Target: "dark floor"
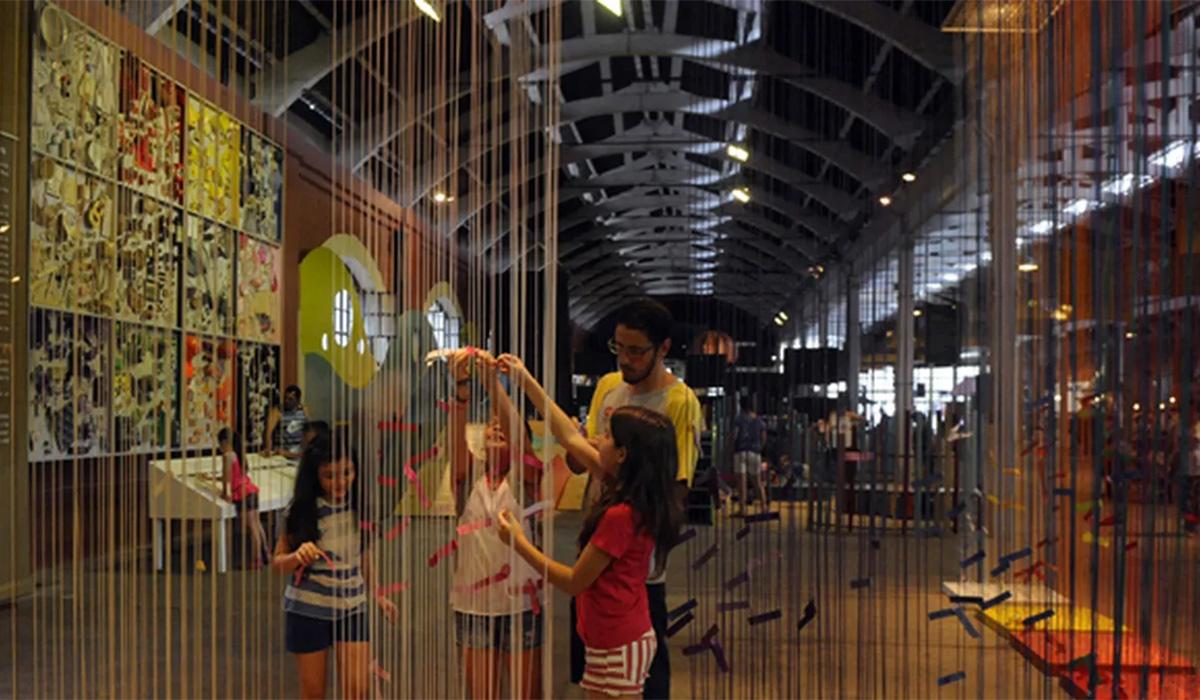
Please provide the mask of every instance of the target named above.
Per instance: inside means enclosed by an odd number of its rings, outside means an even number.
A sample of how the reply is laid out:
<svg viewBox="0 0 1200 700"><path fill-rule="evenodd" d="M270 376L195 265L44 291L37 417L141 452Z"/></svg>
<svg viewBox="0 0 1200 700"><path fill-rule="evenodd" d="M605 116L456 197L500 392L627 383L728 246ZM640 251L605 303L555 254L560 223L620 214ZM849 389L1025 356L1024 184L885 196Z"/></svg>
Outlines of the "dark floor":
<svg viewBox="0 0 1200 700"><path fill-rule="evenodd" d="M741 520L720 519L671 556L668 587L670 608L695 598L694 618L671 639L673 697L888 697L1064 697L1056 682L1039 672L995 632L975 622L982 638L971 639L955 617L930 621L927 613L949 605L938 589L943 578L958 578L959 539L922 538L892 529L875 534L806 531L803 508L793 508L778 522L753 524L740 540ZM214 575L204 532L191 532L169 553L171 574L152 574L147 548L129 553L115 571L66 567L44 574L36 594L0 612L0 697L295 697L297 686L292 659L283 651L280 594L284 579L268 572L240 570ZM463 695L446 595L452 562L429 568L426 558L453 532L448 520L414 522L386 555L381 580L409 582L411 589L395 596L403 611L398 626L375 625L373 652L391 680L378 682L384 697L459 697ZM567 598L557 593L547 606L553 618L548 639L551 697L582 697L567 681ZM579 523L577 515L558 516L551 538L560 560L570 560ZM713 625L731 670L722 672L712 651L684 655ZM1168 640L1175 650L1195 656L1195 638ZM818 607L814 621L801 630L797 626L810 599ZM749 616L780 610L782 617L750 626ZM963 680L940 688L937 679L964 670ZM750 608L718 611L718 604L746 601ZM697 569L693 564L716 543L719 550ZM1196 564L1196 541L1187 544L1192 571Z"/></svg>

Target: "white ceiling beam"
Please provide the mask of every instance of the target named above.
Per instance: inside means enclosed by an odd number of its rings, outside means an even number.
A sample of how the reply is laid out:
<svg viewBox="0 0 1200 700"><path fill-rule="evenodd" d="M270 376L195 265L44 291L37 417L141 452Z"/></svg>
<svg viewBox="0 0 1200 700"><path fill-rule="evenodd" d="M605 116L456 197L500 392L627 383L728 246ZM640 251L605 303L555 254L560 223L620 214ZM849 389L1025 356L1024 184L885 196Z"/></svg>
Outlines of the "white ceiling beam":
<svg viewBox="0 0 1200 700"><path fill-rule="evenodd" d="M257 81L259 91L252 102L261 109L277 117L282 115L302 94L343 63L381 39L423 16L404 5L393 6L392 11L384 13L387 20L381 23L375 13L371 13L349 25L335 29L335 33L325 33L309 44L293 52L260 74Z"/></svg>
<svg viewBox="0 0 1200 700"><path fill-rule="evenodd" d="M588 36L565 40L556 45L547 45L546 51L561 50L563 57L556 74L562 75L594 63L622 56L667 56L692 60L753 79L773 77L835 104L865 121L907 150L928 124L926 119L848 83L820 74L815 70L777 52L762 40L742 45L733 42L651 32ZM521 77L525 81L545 81L551 75L550 68L543 68Z"/></svg>
<svg viewBox="0 0 1200 700"><path fill-rule="evenodd" d="M150 36L155 36L167 26L183 8L187 6L189 0L150 0L150 1L137 4L127 10L134 14L133 20Z"/></svg>

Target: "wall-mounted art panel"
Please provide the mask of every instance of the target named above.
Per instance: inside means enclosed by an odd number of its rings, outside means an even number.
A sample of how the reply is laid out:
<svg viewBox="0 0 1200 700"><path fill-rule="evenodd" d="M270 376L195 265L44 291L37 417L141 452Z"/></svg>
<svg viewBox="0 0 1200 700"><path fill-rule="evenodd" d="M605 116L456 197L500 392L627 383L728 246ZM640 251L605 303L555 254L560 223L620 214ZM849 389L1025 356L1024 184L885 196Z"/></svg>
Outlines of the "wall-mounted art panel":
<svg viewBox="0 0 1200 700"><path fill-rule="evenodd" d="M280 241L282 236L283 162L283 150L254 132L245 128L242 133L246 167L242 183L241 230L253 236L275 242Z"/></svg>
<svg viewBox="0 0 1200 700"><path fill-rule="evenodd" d="M111 326L110 321L58 311L35 309L29 318L29 405L28 409L29 457L31 461L104 454L108 449L108 411L110 390L108 370Z"/></svg>
<svg viewBox="0 0 1200 700"><path fill-rule="evenodd" d="M217 335L228 335L232 332L233 312L233 233L225 227L191 214L187 216L187 236L183 269L184 298L183 321L187 330Z"/></svg>
<svg viewBox="0 0 1200 700"><path fill-rule="evenodd" d="M241 167L240 124L230 115L207 105L194 95L188 95L186 107L187 119L185 167L186 206L189 210L231 226L240 225L239 214Z"/></svg>
<svg viewBox="0 0 1200 700"><path fill-rule="evenodd" d="M117 151L115 134L118 105L118 66L120 51L93 34L81 24L52 4L46 4L39 13L33 65L31 144L34 149L111 178L116 176Z"/></svg>
<svg viewBox="0 0 1200 700"><path fill-rule="evenodd" d="M117 273L116 315L122 319L172 327L178 325L178 275L179 253L183 235L183 217L182 210L148 197L122 189L120 196L118 232Z"/></svg>
<svg viewBox="0 0 1200 700"><path fill-rule="evenodd" d="M234 426L234 357L236 348L233 340L186 335L183 368L184 394L183 416L184 444L187 448L212 447L217 444L216 436L220 429Z"/></svg>
<svg viewBox="0 0 1200 700"><path fill-rule="evenodd" d="M35 156L32 169L30 249L30 299L34 305L108 315L113 311L115 295L114 191L111 183L66 166L47 156Z"/></svg>
<svg viewBox="0 0 1200 700"><path fill-rule="evenodd" d="M267 418L273 401L278 402L281 394L279 383L279 346L254 343L240 343L238 349L238 380L239 414L238 429L243 433L246 450L259 450L265 446Z"/></svg>
<svg viewBox="0 0 1200 700"><path fill-rule="evenodd" d="M179 442L179 392L178 335L175 331L119 322L116 328L116 344L113 362L113 391L114 445L117 453L150 452L178 447Z"/></svg>
<svg viewBox="0 0 1200 700"><path fill-rule="evenodd" d="M281 257L279 248L240 234L238 243L239 251L237 272L238 282L237 335L242 338L266 342L277 343L281 341L281 313L279 288L281 273Z"/></svg>
<svg viewBox="0 0 1200 700"><path fill-rule="evenodd" d="M183 202L183 121L186 98L184 90L130 54L126 54L122 60L121 81L121 110L118 121L119 175L121 182L141 192L179 204Z"/></svg>

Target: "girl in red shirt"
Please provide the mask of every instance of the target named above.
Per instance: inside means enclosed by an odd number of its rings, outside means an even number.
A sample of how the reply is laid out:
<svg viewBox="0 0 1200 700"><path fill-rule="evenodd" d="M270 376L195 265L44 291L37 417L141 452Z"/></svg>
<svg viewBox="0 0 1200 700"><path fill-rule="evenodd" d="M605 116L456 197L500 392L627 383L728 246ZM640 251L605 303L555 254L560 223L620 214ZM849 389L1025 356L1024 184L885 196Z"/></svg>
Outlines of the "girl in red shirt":
<svg viewBox="0 0 1200 700"><path fill-rule="evenodd" d="M579 541L584 550L572 567L550 559L526 539L518 517L505 510L498 517L500 538L557 587L577 598L577 629L586 646L586 665L581 685L591 698L621 697L640 698L657 645L650 618L645 583L656 547L664 553L677 541L683 511L675 494L677 451L673 424L665 415L632 405L615 410L611 416L610 431L594 445L583 438L563 411L552 402L518 359L506 354L498 362L525 391L535 406L549 408L546 418L555 437L578 461L592 466L594 476L602 480L603 492L583 526Z"/></svg>
<svg viewBox="0 0 1200 700"><path fill-rule="evenodd" d="M259 568L268 556L266 537L259 515L259 489L247 475L244 460L244 452L240 435L227 428L222 428L217 435L222 461L222 477L224 496L235 506L243 525L244 530L250 535L253 545L252 568Z"/></svg>

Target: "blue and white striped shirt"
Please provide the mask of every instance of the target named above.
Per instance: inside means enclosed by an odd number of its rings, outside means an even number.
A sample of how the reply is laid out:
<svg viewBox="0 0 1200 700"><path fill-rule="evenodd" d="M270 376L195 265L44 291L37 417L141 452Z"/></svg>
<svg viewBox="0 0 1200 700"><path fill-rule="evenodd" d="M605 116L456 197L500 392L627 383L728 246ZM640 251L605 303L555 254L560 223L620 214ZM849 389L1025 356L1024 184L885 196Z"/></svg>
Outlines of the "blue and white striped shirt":
<svg viewBox="0 0 1200 700"><path fill-rule="evenodd" d="M284 594L284 610L288 612L319 619L334 620L364 611L367 599L366 585L360 569L361 562L360 539L355 511L347 503L333 504L318 498L318 525L320 536L317 546L329 555L330 561L320 558L304 569L299 583L290 580Z"/></svg>

